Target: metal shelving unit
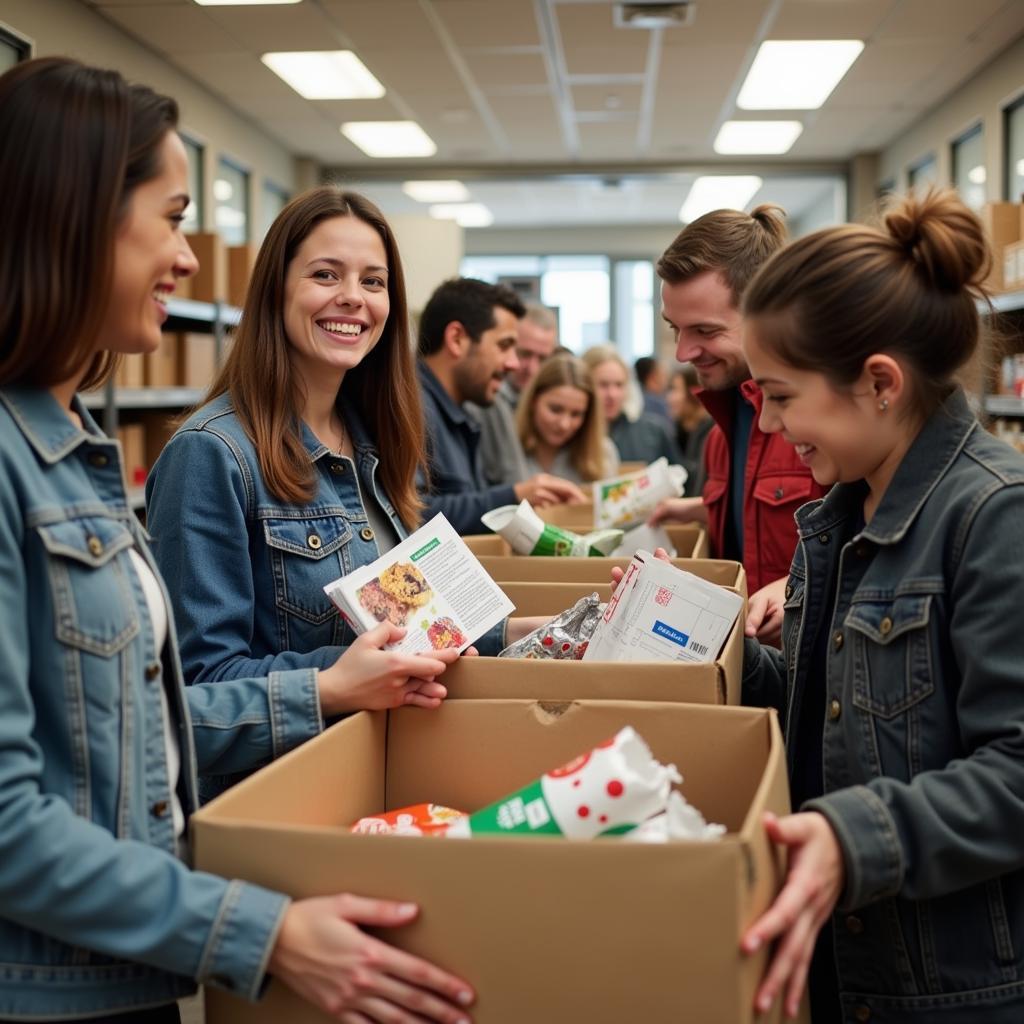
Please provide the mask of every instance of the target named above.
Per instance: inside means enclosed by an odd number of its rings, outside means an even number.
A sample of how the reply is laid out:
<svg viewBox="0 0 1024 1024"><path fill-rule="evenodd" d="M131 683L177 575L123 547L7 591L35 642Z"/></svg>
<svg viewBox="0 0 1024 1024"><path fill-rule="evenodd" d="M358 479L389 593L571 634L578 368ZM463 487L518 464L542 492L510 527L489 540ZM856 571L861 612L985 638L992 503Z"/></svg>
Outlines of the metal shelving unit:
<svg viewBox="0 0 1024 1024"><path fill-rule="evenodd" d="M986 414L991 417L1024 418L1024 400L1018 396L986 393L981 396L981 406ZM1024 288L1013 291L996 295L991 298L991 306L979 302L979 310L984 316L994 311L997 315L1006 314L1024 314Z"/></svg>

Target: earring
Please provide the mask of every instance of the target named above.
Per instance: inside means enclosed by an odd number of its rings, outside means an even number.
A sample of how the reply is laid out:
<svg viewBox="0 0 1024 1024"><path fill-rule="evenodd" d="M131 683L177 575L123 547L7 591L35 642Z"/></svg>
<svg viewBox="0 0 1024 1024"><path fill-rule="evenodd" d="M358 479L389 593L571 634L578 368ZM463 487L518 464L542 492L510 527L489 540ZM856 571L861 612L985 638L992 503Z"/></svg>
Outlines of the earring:
<svg viewBox="0 0 1024 1024"><path fill-rule="evenodd" d="M879 410L883 412L887 411L889 405L889 401L887 398L883 398L879 401L878 406Z"/></svg>

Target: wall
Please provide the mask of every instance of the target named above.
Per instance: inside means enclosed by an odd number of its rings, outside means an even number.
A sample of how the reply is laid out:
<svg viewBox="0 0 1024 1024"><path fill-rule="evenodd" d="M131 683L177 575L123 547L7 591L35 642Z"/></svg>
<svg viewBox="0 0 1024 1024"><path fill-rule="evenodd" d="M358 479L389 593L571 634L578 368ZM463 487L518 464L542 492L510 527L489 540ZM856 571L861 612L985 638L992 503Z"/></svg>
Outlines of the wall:
<svg viewBox="0 0 1024 1024"><path fill-rule="evenodd" d="M553 254L605 254L615 257L633 257L657 259L683 227L676 222L660 226L631 226L625 225L562 227L555 229L533 228L480 228L467 230L465 234L466 255Z"/></svg>
<svg viewBox="0 0 1024 1024"><path fill-rule="evenodd" d="M880 153L879 158L876 185L892 181L898 191L907 188L907 167L934 152L938 161L939 181L950 182L952 174L950 143L980 119L984 122L988 199L1003 199L1005 171L1002 108L1024 92L1024 36L1010 46L977 75L899 136L895 142Z"/></svg>
<svg viewBox="0 0 1024 1024"><path fill-rule="evenodd" d="M174 97L181 107L181 128L204 146L204 227L213 228L214 204L212 189L218 156L222 154L250 172L250 231L261 222L262 183L265 177L291 192L296 186L294 161L288 149L263 132L258 126L238 114L182 72L78 0L2 0L0 19L16 32L35 41L34 56L65 55L90 63L115 68L131 80L142 82Z"/></svg>
<svg viewBox="0 0 1024 1024"><path fill-rule="evenodd" d="M463 252L463 229L453 221L413 215L391 215L388 220L397 241L405 277L409 310L415 314L421 311L435 288L445 279L458 276Z"/></svg>

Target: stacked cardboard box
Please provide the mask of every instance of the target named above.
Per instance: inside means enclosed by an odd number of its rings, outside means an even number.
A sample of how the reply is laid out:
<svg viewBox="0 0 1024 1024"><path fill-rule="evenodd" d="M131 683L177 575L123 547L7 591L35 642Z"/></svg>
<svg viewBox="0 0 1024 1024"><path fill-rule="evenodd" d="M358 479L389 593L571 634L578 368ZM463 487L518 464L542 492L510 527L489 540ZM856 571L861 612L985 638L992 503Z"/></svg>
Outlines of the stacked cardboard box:
<svg viewBox="0 0 1024 1024"><path fill-rule="evenodd" d="M667 525L665 529L680 558L706 558L708 551L706 531L701 527L691 524L684 525ZM497 556L513 556L512 549L505 540L496 534L466 535L463 539L471 551L479 557L484 555ZM580 533L592 530L592 525L588 523L576 525L556 524ZM547 515L552 515L554 510L545 510ZM574 506L557 506L569 510ZM553 522L550 518L545 521Z"/></svg>
<svg viewBox="0 0 1024 1024"><path fill-rule="evenodd" d="M985 285L991 291L997 292L1006 290L1011 287L1005 280L1004 248L1024 237L1024 207L1020 204L1009 202L989 202L984 205L980 215L985 232L992 250L993 260L992 271Z"/></svg>

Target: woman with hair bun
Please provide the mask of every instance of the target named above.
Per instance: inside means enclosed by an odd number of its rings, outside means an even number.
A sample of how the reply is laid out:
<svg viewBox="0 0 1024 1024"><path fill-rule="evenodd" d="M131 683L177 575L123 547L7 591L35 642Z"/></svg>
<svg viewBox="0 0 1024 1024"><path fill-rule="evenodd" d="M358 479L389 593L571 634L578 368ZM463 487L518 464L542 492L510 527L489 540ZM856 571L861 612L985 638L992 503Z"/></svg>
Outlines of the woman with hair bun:
<svg viewBox="0 0 1024 1024"><path fill-rule="evenodd" d="M785 435L829 494L797 511L799 539L787 587L782 653L746 640L744 701L777 707L783 716L795 815L765 820L768 835L789 852L788 880L774 904L742 937L746 954L778 940L770 966L755 1001L763 1011L781 994L786 1013L794 1017L809 973L813 1020L1008 1024L1024 1019L1024 641L1018 611L1024 604L1024 457L982 429L955 380L976 351L980 331L978 305L990 260L979 221L951 191L898 200L879 229L850 225L818 232L781 251L760 271L745 296L744 354L766 398L760 428Z"/></svg>

